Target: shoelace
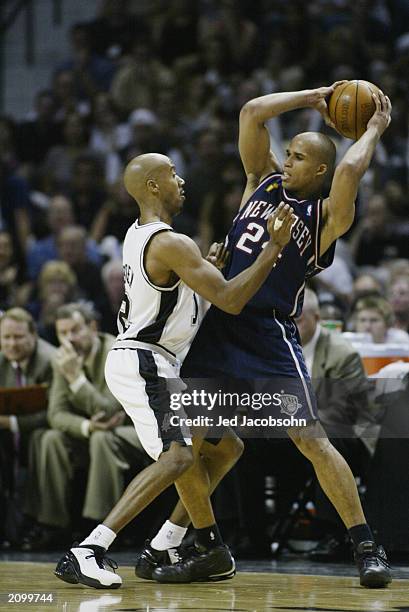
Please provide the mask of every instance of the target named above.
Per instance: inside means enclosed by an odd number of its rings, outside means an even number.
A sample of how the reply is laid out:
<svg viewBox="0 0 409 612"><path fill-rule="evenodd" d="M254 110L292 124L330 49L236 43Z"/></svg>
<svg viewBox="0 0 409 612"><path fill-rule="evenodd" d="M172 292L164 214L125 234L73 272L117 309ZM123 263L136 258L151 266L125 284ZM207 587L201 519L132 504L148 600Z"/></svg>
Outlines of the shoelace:
<svg viewBox="0 0 409 612"><path fill-rule="evenodd" d="M118 567L118 563L112 559L108 557L105 556L103 552L99 553L100 552L93 552L93 553L85 557L85 559L88 559L94 557L98 566L102 569L106 569L104 564L108 565L114 572Z"/></svg>
<svg viewBox="0 0 409 612"><path fill-rule="evenodd" d="M373 567L377 566L379 562L385 566L386 568L390 569L390 565L386 557L380 552L376 551L375 553L367 553L367 554L363 556L363 563L368 567Z"/></svg>

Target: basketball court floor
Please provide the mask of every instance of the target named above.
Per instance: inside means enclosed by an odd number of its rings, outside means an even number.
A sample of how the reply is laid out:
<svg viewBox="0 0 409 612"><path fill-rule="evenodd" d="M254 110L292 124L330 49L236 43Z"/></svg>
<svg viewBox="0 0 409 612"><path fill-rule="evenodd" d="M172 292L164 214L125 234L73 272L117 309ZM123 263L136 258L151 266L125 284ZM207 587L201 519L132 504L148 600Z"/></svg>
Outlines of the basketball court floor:
<svg viewBox="0 0 409 612"><path fill-rule="evenodd" d="M298 559L285 559L278 561L240 561L235 579L216 583L197 583L186 585L164 585L136 578L133 569L134 555L125 552L111 555L120 564L119 570L124 582L119 590L100 591L76 585L68 585L54 577L53 572L59 553L30 555L18 553L0 555L0 611L72 612L143 612L194 611L219 612L229 611L246 612L298 612L341 612L346 611L369 612L409 612L409 567L394 566L394 581L389 588L381 590L368 590L360 587L353 565L333 564L323 565ZM34 595L29 603L29 594ZM39 595L35 604L35 593Z"/></svg>

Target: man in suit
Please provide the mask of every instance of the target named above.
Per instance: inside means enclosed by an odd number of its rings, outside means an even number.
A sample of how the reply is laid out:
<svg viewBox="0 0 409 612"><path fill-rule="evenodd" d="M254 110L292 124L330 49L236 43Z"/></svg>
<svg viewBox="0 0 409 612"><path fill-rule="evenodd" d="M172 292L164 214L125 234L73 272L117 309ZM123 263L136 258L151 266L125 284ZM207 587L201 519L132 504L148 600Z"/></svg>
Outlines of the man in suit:
<svg viewBox="0 0 409 612"><path fill-rule="evenodd" d="M84 505L82 509L82 516L95 522L101 520L122 494L125 485L124 472L132 464L142 465L141 445L133 427L123 425L125 414L107 387L104 374L106 356L116 338L108 334L98 333L94 314L86 304L74 303L59 307L56 314L56 331L60 344L53 362L54 376L50 394L48 417L50 429L35 436L32 447L32 471L26 509L43 527L41 536L34 542L28 543L27 548L52 548L70 537L69 529L71 522L70 506L77 468L88 467Z"/></svg>
<svg viewBox="0 0 409 612"><path fill-rule="evenodd" d="M360 355L342 335L325 329L320 323L320 311L317 296L312 290L306 289L302 314L296 320L305 359L317 397L319 417L332 443L347 461L355 475L364 476L369 466L370 459L369 442L361 435L374 423L376 415L368 397L369 386ZM317 482L315 503L318 517L322 522L327 535L320 543L315 551L311 552L311 557L316 560L341 558L348 553L345 543L344 528L337 514Z"/></svg>
<svg viewBox="0 0 409 612"><path fill-rule="evenodd" d="M18 387L37 384L50 383L52 379L52 370L51 361L56 351L54 347L37 336L34 320L28 312L21 308L12 308L3 313L0 319L0 387L5 388ZM25 464L25 458L30 439L34 431L47 426L45 405L43 410L32 414L22 415L0 415L0 495L10 497L12 492L16 492L20 473L16 469L19 464ZM0 503L4 513L0 524L5 525L6 521L6 513L10 514L10 504ZM6 538L2 546L7 547L9 541L6 536L17 537L15 530L11 528L9 534L2 534Z"/></svg>

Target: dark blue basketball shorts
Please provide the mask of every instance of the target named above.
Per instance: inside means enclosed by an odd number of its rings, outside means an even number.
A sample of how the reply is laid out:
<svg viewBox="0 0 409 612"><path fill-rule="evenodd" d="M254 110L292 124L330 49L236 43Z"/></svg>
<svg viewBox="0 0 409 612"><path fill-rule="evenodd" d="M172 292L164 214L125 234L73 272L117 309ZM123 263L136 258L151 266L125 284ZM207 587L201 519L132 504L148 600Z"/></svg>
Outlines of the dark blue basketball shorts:
<svg viewBox="0 0 409 612"><path fill-rule="evenodd" d="M213 307L207 313L183 364L181 374L190 391L195 390L197 395L201 392L202 406L197 405L192 413L212 416L213 426L222 424L221 417L226 419L225 426L230 424L239 430L241 436L258 437L262 431L264 437L274 437L277 431L282 432L290 427L304 426L318 418L316 400L304 359L297 328L293 320L275 312L267 318L248 311L237 316L229 315Z"/></svg>

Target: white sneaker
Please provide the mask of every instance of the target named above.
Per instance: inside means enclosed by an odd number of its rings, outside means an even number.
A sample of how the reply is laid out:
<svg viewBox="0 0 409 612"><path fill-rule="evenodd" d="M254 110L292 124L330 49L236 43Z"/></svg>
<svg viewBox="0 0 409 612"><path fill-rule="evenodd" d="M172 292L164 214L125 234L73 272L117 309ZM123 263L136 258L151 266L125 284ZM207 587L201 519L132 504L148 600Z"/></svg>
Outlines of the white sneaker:
<svg viewBox="0 0 409 612"><path fill-rule="evenodd" d="M73 584L82 584L99 589L119 588L122 583L122 578L114 572L118 566L116 562L109 558L105 557L106 550L99 546L84 545L82 546L75 543L71 549L62 557L58 563L54 574L63 581ZM113 572L106 569L106 565L113 569Z"/></svg>

